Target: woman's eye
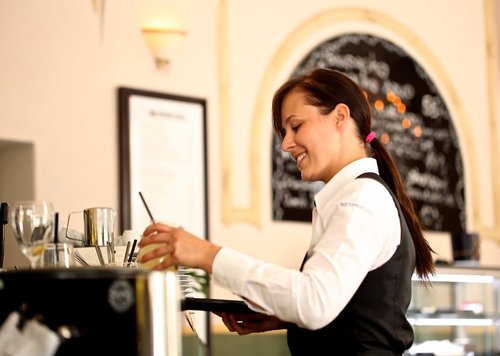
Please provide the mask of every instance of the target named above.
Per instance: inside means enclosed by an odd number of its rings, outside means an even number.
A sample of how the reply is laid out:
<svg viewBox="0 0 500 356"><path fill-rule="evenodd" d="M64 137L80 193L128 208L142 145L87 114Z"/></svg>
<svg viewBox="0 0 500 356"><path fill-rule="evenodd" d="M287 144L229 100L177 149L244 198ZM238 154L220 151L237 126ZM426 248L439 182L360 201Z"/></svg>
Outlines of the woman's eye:
<svg viewBox="0 0 500 356"><path fill-rule="evenodd" d="M301 125L300 124L292 126L292 130L295 131L297 131Z"/></svg>

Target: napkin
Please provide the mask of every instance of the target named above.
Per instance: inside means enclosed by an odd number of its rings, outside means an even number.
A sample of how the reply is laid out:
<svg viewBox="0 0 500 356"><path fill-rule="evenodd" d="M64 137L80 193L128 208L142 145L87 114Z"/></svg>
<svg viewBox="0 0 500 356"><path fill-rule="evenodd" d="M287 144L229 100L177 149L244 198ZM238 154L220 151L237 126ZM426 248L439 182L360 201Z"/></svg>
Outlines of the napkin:
<svg viewBox="0 0 500 356"><path fill-rule="evenodd" d="M96 252L95 247L78 247L74 249L82 256L84 260L92 266L101 266ZM124 258L126 247L124 246L115 246L115 252L116 250L115 259L115 266L121 266ZM109 266L107 254L107 248L104 246L99 246L104 259L106 265ZM79 264L76 265L80 266Z"/></svg>
<svg viewBox="0 0 500 356"><path fill-rule="evenodd" d="M0 329L0 356L31 356L35 355L42 356L50 356L55 355L60 343L58 335L49 328L35 320L28 320L21 331L18 327L20 316L18 312L12 312L8 317Z"/></svg>

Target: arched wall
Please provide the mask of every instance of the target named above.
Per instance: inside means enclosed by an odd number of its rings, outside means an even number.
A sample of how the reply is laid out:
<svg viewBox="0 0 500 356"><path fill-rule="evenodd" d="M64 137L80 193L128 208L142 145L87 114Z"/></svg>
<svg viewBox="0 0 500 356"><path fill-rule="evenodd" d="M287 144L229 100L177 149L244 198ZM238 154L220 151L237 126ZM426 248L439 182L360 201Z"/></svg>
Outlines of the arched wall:
<svg viewBox="0 0 500 356"><path fill-rule="evenodd" d="M364 32L371 31L375 34L382 34L391 39L414 57L428 72L442 94L453 117L462 150L466 183L467 219L467 228L479 231L496 231L498 227L487 228L481 225L481 208L480 195L476 193L479 189L483 177L479 177L476 157L478 153L471 133L470 120L442 63L435 57L430 49L407 27L393 18L380 12L358 8L337 8L322 13L307 20L298 26L286 39L275 52L262 77L253 110L250 137L250 152L249 163L251 199L249 206L236 208L232 204L232 192L231 187L232 171L229 144L223 137L229 137L229 91L224 73L228 65L227 59L223 54L227 52L223 29L219 28L219 44L220 54L219 69L221 78L219 90L220 98L222 140L221 144L223 181L222 186L222 211L223 221L228 224L236 222L248 222L259 226L262 222L262 199L268 183L265 179L268 175L263 174L262 162L267 162L271 158L264 156L268 150L262 149L263 145L270 143L271 133L268 126L270 101L274 91L280 83L287 79L299 60L312 48L323 40L330 38L337 34L354 29L362 23ZM496 130L492 129L490 142L495 142ZM494 169L492 180L495 181L498 174ZM495 120L489 119L494 129ZM494 168L496 160L492 159ZM224 9L220 13L223 17Z"/></svg>

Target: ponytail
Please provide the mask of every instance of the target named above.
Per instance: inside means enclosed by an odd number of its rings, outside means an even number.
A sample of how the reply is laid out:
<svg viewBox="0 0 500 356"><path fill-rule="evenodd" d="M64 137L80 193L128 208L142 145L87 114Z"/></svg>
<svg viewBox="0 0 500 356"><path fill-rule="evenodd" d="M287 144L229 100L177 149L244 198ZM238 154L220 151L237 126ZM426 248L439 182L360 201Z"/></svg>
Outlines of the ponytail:
<svg viewBox="0 0 500 356"><path fill-rule="evenodd" d="M376 159L380 175L392 190L400 204L402 211L412 237L415 248L416 256L416 267L417 275L423 279L428 279L428 274L434 274L435 270L432 255L433 251L428 242L423 235L422 227L419 219L415 211L414 204L407 194L401 177L392 158L380 141L375 138L370 143L372 156Z"/></svg>

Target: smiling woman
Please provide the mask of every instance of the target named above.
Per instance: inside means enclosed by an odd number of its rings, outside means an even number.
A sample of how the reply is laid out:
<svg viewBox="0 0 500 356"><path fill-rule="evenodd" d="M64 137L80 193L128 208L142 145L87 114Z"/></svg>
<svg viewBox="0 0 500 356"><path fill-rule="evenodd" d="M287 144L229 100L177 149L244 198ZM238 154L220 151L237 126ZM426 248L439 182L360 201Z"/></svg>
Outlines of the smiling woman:
<svg viewBox="0 0 500 356"><path fill-rule="evenodd" d="M327 69L317 69L286 82L275 92L272 105L273 125L282 142L281 148L296 160L304 180L322 180L326 185L314 196L315 206L310 244L300 269L285 268L252 258L230 248L216 245L185 230L167 224L153 223L144 230L140 248L164 242L165 248L143 255L139 262L146 263L167 252L169 256L157 264L156 269L167 269L174 265L199 268L212 275L213 282L241 297L253 313L221 313L222 320L229 330L242 335L286 328L289 348L293 355L311 355L311 345L323 351L334 344L339 354L347 356L365 354L390 355L401 354L413 343L413 331L405 316L411 297L411 280L414 270L425 281L433 271L432 252L422 233L420 225L393 161L371 129L371 111L365 95L359 86L342 73Z"/></svg>

